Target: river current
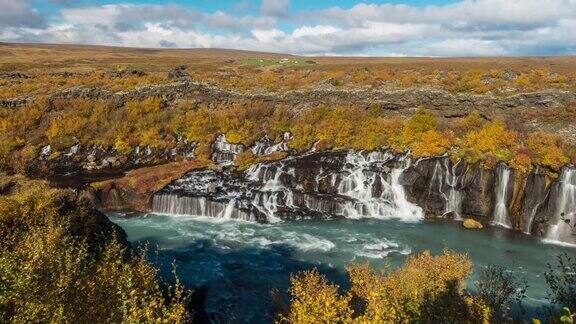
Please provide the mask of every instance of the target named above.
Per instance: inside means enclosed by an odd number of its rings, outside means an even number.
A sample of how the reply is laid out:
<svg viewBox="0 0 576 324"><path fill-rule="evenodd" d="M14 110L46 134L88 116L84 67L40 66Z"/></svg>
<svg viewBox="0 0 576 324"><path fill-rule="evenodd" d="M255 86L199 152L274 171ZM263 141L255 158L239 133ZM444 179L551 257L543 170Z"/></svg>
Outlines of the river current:
<svg viewBox="0 0 576 324"><path fill-rule="evenodd" d="M474 272L467 286L472 290L479 271L488 264L500 264L528 283L528 305L533 315L546 301L547 289L543 274L547 268L546 264L554 262L557 255L563 252L576 255L576 249L543 243L537 239L496 228L479 231L464 230L460 222L440 221L428 221L410 222L369 218L326 221L318 220L306 220L268 224L260 224L241 220L153 214L145 214L127 218L119 214L110 214L111 219L122 227L128 234L128 239L135 244L148 244L150 251L150 261L161 269L161 274L167 281L171 280L174 265L181 282L205 293L204 315L227 322L266 323L271 321L274 308L270 292L275 289L284 294L288 288L291 273L316 267L330 279L343 287L347 286L345 266L353 262L370 262L374 267L399 266L411 254L429 250L436 254L445 249L468 253L474 263Z"/></svg>

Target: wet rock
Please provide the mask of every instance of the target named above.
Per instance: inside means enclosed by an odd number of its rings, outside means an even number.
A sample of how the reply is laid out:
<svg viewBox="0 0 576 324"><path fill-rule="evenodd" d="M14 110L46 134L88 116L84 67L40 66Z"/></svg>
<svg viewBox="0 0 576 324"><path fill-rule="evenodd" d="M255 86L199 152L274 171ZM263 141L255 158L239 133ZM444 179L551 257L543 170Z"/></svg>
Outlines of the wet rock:
<svg viewBox="0 0 576 324"><path fill-rule="evenodd" d="M483 227L483 225L479 222L473 219L469 218L467 218L462 223L464 228L469 229L482 229Z"/></svg>

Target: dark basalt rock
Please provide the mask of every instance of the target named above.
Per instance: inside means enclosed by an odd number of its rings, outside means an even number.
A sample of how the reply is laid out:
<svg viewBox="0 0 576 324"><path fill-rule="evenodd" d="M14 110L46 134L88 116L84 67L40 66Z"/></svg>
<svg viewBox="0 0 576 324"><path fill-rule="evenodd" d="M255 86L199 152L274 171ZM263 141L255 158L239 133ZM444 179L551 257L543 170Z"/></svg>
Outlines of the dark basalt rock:
<svg viewBox="0 0 576 324"><path fill-rule="evenodd" d="M133 69L121 69L123 70L119 70L109 71L108 73L111 77L115 78L136 77L143 77L147 75L147 73L141 70Z"/></svg>
<svg viewBox="0 0 576 324"><path fill-rule="evenodd" d="M545 175L535 172L527 176L522 212L524 225L522 230L526 233L531 234L538 234L533 232L533 229L537 227L533 226L533 222L537 215L539 208L543 206L547 198L547 180Z"/></svg>
<svg viewBox="0 0 576 324"><path fill-rule="evenodd" d="M181 81L189 81L191 80L191 76L186 72L187 67L185 66L178 66L171 69L168 73L168 79L171 79Z"/></svg>
<svg viewBox="0 0 576 324"><path fill-rule="evenodd" d="M33 77L23 72L15 71L2 71L4 72L0 72L0 79L28 79Z"/></svg>
<svg viewBox="0 0 576 324"><path fill-rule="evenodd" d="M44 177L54 178L80 176L86 174L95 174L100 173L104 175L113 172L125 171L139 167L147 166L174 161L178 159L189 158L193 158L194 154L195 144L176 139L177 143L174 148L158 149L147 147L137 147L128 153L121 153L113 148L108 148L97 146L85 146L80 144L76 144L61 152L58 156L53 156L51 146L46 146L41 149L38 157L29 168L29 172L32 176L41 174Z"/></svg>

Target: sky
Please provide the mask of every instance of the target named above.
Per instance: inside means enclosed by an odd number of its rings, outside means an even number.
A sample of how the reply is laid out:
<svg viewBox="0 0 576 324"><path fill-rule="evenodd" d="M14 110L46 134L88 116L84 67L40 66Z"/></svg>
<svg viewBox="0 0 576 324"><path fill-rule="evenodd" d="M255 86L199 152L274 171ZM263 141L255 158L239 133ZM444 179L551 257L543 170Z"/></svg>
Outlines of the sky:
<svg viewBox="0 0 576 324"><path fill-rule="evenodd" d="M176 0L169 1L150 0L0 0L0 42L15 42L87 44L158 48L226 48L307 55L400 56L493 56L576 55L576 0L361 0L330 1L326 0Z"/></svg>

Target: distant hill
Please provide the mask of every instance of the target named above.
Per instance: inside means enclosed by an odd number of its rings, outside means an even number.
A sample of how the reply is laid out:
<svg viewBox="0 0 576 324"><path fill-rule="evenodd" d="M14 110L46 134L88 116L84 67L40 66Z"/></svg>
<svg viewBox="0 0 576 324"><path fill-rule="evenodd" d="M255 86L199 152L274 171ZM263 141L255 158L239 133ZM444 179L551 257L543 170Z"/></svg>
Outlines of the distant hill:
<svg viewBox="0 0 576 324"><path fill-rule="evenodd" d="M451 70L488 69L509 69L518 70L547 69L554 72L576 72L576 56L546 57L495 57L461 58L393 57L305 57L287 54L258 52L241 50L223 49L162 49L83 45L27 44L0 43L0 70L11 70L10 66L17 65L20 70L28 68L57 67L82 67L98 65L123 64L156 64L164 66L179 64L225 64L233 60L238 61L252 59L279 60L286 58L313 61L323 66L329 65L388 66L397 69L426 69Z"/></svg>

